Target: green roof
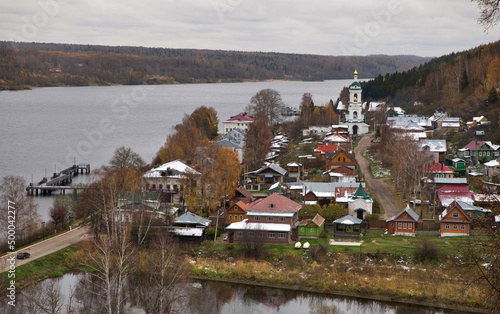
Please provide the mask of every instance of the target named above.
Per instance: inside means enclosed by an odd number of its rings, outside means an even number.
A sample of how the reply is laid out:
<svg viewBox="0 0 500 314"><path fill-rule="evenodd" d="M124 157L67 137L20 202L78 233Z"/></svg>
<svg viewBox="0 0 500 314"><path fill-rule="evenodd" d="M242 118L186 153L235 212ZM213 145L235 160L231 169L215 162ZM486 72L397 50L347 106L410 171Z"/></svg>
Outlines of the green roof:
<svg viewBox="0 0 500 314"><path fill-rule="evenodd" d="M367 195L367 194L363 188L361 182L358 188L353 196L353 199L359 199L357 198L367 199L371 199L371 197Z"/></svg>
<svg viewBox="0 0 500 314"><path fill-rule="evenodd" d="M351 89L351 87L354 88L361 88L361 84L358 82L357 81L353 82L350 86Z"/></svg>

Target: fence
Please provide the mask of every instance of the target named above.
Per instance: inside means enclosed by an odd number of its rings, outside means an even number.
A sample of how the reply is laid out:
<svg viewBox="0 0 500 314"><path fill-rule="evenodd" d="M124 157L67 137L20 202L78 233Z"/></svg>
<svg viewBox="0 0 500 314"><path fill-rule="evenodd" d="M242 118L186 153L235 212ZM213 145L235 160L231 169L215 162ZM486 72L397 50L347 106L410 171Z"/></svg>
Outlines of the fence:
<svg viewBox="0 0 500 314"><path fill-rule="evenodd" d="M416 232L416 236L431 237L438 236L440 235L440 231L438 230L418 230L417 228Z"/></svg>

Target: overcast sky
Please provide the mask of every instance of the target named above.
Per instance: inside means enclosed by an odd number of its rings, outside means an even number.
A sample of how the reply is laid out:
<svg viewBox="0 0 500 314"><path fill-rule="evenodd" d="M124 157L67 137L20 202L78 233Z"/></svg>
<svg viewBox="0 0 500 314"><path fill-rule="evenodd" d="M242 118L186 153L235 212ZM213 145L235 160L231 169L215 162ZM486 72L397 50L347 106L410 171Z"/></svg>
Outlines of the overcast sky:
<svg viewBox="0 0 500 314"><path fill-rule="evenodd" d="M330 0L326 1L304 0L145 0L29 0L14 1L5 0L0 2L0 40L47 42L176 48L192 48L317 54L328 55L411 54L421 56L438 56L467 49L500 39L500 24L486 33L476 21L479 14L476 4L466 0L418 0L414 1L396 0Z"/></svg>

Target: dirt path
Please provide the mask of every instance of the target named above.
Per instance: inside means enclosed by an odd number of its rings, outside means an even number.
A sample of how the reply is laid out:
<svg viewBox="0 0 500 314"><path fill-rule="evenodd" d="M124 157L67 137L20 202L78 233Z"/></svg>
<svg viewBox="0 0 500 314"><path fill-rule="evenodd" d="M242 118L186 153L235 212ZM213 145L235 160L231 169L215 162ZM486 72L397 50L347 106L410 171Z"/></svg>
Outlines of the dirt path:
<svg viewBox="0 0 500 314"><path fill-rule="evenodd" d="M356 160L364 177L366 184L372 191L373 195L385 212L381 217L386 219L397 214L398 212L402 210L394 198L391 189L384 181L384 179L375 179L372 174L369 167L369 161L361 154L370 147L373 133L363 135L354 151Z"/></svg>

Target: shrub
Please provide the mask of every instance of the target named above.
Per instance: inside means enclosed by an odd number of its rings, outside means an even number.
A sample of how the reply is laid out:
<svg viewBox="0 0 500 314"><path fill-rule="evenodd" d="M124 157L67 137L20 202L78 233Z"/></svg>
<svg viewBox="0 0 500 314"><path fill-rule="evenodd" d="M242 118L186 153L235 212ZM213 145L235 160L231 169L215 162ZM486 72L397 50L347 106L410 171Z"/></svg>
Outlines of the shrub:
<svg viewBox="0 0 500 314"><path fill-rule="evenodd" d="M330 236L330 232L326 229L322 230L322 231L319 236L319 238L329 238Z"/></svg>
<svg viewBox="0 0 500 314"><path fill-rule="evenodd" d="M416 243L416 254L417 258L423 261L426 260L437 260L439 256L440 250L440 249L434 242L427 238L423 238L419 241L421 242Z"/></svg>
<svg viewBox="0 0 500 314"><path fill-rule="evenodd" d="M216 228L214 227L210 227L206 229L206 231L207 239L212 240L214 239L215 231ZM222 227L219 226L217 229L217 237L219 237L221 235L222 231Z"/></svg>
<svg viewBox="0 0 500 314"><path fill-rule="evenodd" d="M329 247L325 244L320 243L320 244L313 246L309 249L309 256L314 260L320 262L324 260L327 256L328 248Z"/></svg>
<svg viewBox="0 0 500 314"><path fill-rule="evenodd" d="M365 216L365 220L368 221L375 221L380 219L378 218L380 218L378 214L368 214Z"/></svg>

